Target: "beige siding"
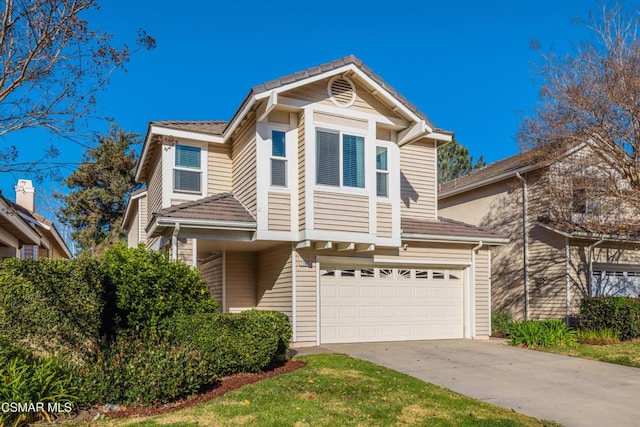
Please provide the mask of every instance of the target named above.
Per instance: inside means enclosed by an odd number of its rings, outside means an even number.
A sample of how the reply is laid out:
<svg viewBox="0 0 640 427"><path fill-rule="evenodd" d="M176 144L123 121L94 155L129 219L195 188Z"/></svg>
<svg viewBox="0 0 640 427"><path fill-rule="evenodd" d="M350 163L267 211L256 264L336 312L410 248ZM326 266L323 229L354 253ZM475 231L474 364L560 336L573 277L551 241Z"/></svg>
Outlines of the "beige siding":
<svg viewBox="0 0 640 427"><path fill-rule="evenodd" d="M230 312L237 312L249 308L256 307L256 254L247 252L226 252L226 290L227 310Z"/></svg>
<svg viewBox="0 0 640 427"><path fill-rule="evenodd" d="M137 210L131 221L130 227L128 231L127 238L127 243L129 247L134 247L138 246L140 233L139 232L139 218L141 213ZM138 204L138 200L134 200L131 204Z"/></svg>
<svg viewBox="0 0 640 427"><path fill-rule="evenodd" d="M475 274L475 279L476 285L475 289L476 329L476 337L488 337L491 333L490 327L491 311L489 264L489 252L486 248L478 251L475 258L476 265Z"/></svg>
<svg viewBox="0 0 640 427"><path fill-rule="evenodd" d="M223 254L219 252L198 263L198 268L201 272L203 280L206 282L209 290L214 299L220 303L220 307L222 308L223 291Z"/></svg>
<svg viewBox="0 0 640 427"><path fill-rule="evenodd" d="M380 249L375 251L376 260L385 259L392 259L407 260L413 262L422 261L428 264L437 264L437 262L471 264L471 245L439 244L431 244L427 245L416 242L408 242L406 251L402 248L386 249Z"/></svg>
<svg viewBox="0 0 640 427"><path fill-rule="evenodd" d="M438 202L438 212L440 216L479 226L489 225L496 226L501 217L508 221L512 215L518 216L521 212L521 204L518 210L512 209L505 210L513 200L519 197L520 191L520 183L514 179L512 180L506 180L463 193L445 198L440 198ZM517 194L510 196L514 192ZM517 202L521 203L521 199Z"/></svg>
<svg viewBox="0 0 640 427"><path fill-rule="evenodd" d="M289 194L285 193L278 193L270 192L268 196L268 226L269 230L286 231L291 231L291 198Z"/></svg>
<svg viewBox="0 0 640 427"><path fill-rule="evenodd" d="M314 122L319 125L325 124L329 124L333 127L347 127L357 129L364 131L368 131L368 121L349 118L339 116L325 113L314 112Z"/></svg>
<svg viewBox="0 0 640 427"><path fill-rule="evenodd" d="M436 194L435 161L436 151L433 142L424 142L420 141L405 145L400 149L401 185L401 208L403 217L428 220L434 220L436 216L436 207L435 198Z"/></svg>
<svg viewBox="0 0 640 427"><path fill-rule="evenodd" d="M232 191L232 162L229 147L217 144L209 144L208 148L207 183L208 187L207 189L208 195L212 195Z"/></svg>
<svg viewBox="0 0 640 427"><path fill-rule="evenodd" d="M297 325L297 344L315 344L317 341L317 298L316 275L316 253L312 251L306 251L302 250L297 252L296 261L294 265L296 269L296 303ZM307 267L299 265L303 260L313 266Z"/></svg>
<svg viewBox="0 0 640 427"><path fill-rule="evenodd" d="M150 177L147 186L148 208L147 225L152 221L152 214L158 211L162 208L162 166L161 149L155 150L155 155L149 166L151 170L149 175Z"/></svg>
<svg viewBox="0 0 640 427"><path fill-rule="evenodd" d="M378 98L369 93L367 89L355 82L356 89L356 98L352 106L347 108L356 111L379 115L394 118L400 117L387 105ZM329 79L325 79L318 82L313 83L282 93L281 96L324 105L332 107L336 107L329 97L327 87Z"/></svg>
<svg viewBox="0 0 640 427"><path fill-rule="evenodd" d="M290 121L289 112L285 111L273 111L269 113L268 117L268 121L271 123L276 123L288 125L290 124Z"/></svg>
<svg viewBox="0 0 640 427"><path fill-rule="evenodd" d="M147 196L143 196L138 199L138 205L139 209L138 216L140 220L139 235L139 243L147 243L147 238L146 227L148 223L147 220L148 216L147 209Z"/></svg>
<svg viewBox="0 0 640 427"><path fill-rule="evenodd" d="M346 194L315 191L314 196L314 229L319 230L352 232L369 233L369 201L367 196L359 196Z"/></svg>
<svg viewBox="0 0 640 427"><path fill-rule="evenodd" d="M306 226L306 220L305 197L306 192L305 187L305 161L304 163L305 155L305 124L304 113L302 112L298 114L298 192L298 198L299 202L298 207L298 212L299 230L304 230Z"/></svg>
<svg viewBox="0 0 640 427"><path fill-rule="evenodd" d="M391 204L383 203L377 203L376 207L377 223L377 237L386 238L392 238L392 208Z"/></svg>
<svg viewBox="0 0 640 427"><path fill-rule="evenodd" d="M193 239L183 238L178 238L178 254L177 258L181 261L190 266L194 265L193 264Z"/></svg>
<svg viewBox="0 0 640 427"><path fill-rule="evenodd" d="M564 318L566 314L566 304L567 300L565 266L565 238L552 233L540 227L533 227L529 234L529 315L530 319Z"/></svg>
<svg viewBox="0 0 640 427"><path fill-rule="evenodd" d="M258 309L271 310L284 312L292 320L292 275L291 246L287 244L265 250L258 254L257 293Z"/></svg>
<svg viewBox="0 0 640 427"><path fill-rule="evenodd" d="M255 114L251 112L248 116L245 123L234 135L232 145L232 167L233 179L232 188L234 194L255 217L256 215L256 200L257 188L256 165L256 137Z"/></svg>

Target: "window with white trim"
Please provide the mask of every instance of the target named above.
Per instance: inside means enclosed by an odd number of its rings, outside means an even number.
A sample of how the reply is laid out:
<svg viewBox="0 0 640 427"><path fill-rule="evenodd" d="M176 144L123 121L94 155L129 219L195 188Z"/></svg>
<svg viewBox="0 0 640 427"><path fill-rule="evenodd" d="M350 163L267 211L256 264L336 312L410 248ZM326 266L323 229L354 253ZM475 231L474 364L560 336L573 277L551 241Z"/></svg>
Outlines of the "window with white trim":
<svg viewBox="0 0 640 427"><path fill-rule="evenodd" d="M286 148L286 132L274 130L271 133L271 186L282 187L287 187L287 171Z"/></svg>
<svg viewBox="0 0 640 427"><path fill-rule="evenodd" d="M202 192L201 184L202 180L201 149L200 147L179 144L175 146L174 184L174 192L180 192L198 194Z"/></svg>
<svg viewBox="0 0 640 427"><path fill-rule="evenodd" d="M318 130L316 133L316 183L320 185L326 185L340 187L365 188L365 168L364 137L327 131Z"/></svg>
<svg viewBox="0 0 640 427"><path fill-rule="evenodd" d="M376 192L377 196L382 197L389 197L389 188L388 156L387 147L376 146Z"/></svg>

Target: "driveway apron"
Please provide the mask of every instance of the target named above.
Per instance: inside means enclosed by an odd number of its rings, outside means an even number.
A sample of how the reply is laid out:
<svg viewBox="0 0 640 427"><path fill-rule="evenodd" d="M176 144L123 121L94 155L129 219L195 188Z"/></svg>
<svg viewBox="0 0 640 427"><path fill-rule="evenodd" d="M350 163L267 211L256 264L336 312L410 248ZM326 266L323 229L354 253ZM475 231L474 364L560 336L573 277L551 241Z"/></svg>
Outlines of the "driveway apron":
<svg viewBox="0 0 640 427"><path fill-rule="evenodd" d="M467 396L538 418L552 420L567 426L640 426L640 369L511 347L501 343L469 340L448 340L444 341L420 341L408 342L324 345L326 349L376 363L434 384L440 385Z"/></svg>

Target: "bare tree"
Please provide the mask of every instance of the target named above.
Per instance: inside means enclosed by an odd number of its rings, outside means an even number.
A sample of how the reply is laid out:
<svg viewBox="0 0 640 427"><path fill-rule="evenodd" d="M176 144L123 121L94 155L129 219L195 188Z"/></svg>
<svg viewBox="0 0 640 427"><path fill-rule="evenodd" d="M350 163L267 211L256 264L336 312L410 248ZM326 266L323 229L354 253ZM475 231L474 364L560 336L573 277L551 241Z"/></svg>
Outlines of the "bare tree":
<svg viewBox="0 0 640 427"><path fill-rule="evenodd" d="M538 71L542 81L540 92L540 105L533 116L525 120L521 125L518 137L523 148L549 147L549 154L542 157L542 161L547 161L564 149L583 143L588 145L591 155L583 159L583 168L600 168L599 178L608 174L610 179L600 179L598 185L606 194L631 201L639 201L640 183L640 43L637 36L640 15L637 9L627 10L620 0L613 3L602 2L598 13L591 13L582 24L591 30L592 39L582 43L575 54L561 57L543 53L537 44L532 45L541 52L542 60ZM533 150L538 154L545 150Z"/></svg>
<svg viewBox="0 0 640 427"><path fill-rule="evenodd" d="M151 49L155 47L155 41L142 30L138 33L137 48L132 50L126 45L119 48L113 46L111 35L93 27L82 16L87 10L100 8L96 0L3 0L4 6L0 11L0 131L0 137L21 130L32 128L43 128L66 137L76 134L79 120L85 120L94 112L96 104L95 94L108 83L110 74L125 64L135 50L142 48ZM0 148L0 170L33 171L37 162L16 164L19 153L16 146ZM57 154L54 148L44 153L42 160L53 157Z"/></svg>

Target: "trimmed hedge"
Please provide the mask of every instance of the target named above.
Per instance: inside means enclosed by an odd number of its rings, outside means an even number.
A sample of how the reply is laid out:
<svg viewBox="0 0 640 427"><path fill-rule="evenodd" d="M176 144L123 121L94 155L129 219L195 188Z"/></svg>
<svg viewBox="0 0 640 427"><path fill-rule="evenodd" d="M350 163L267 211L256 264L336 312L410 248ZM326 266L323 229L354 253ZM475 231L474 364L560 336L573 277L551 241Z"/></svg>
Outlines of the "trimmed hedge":
<svg viewBox="0 0 640 427"><path fill-rule="evenodd" d="M106 280L105 287L108 297L107 311L113 311L113 330L126 330L141 333L147 331L156 332L162 329L167 321L173 316L217 312L219 305L210 294L198 271L181 262L169 260L166 255L158 251L148 250L142 245L136 248L129 248L123 243L118 243L104 252L102 262Z"/></svg>
<svg viewBox="0 0 640 427"><path fill-rule="evenodd" d="M577 344L576 332L568 327L564 321L560 319L538 321L530 320L518 321L512 322L509 328L509 337L513 346L523 345L527 347L550 347L567 346L572 347Z"/></svg>
<svg viewBox="0 0 640 427"><path fill-rule="evenodd" d="M36 260L8 259L0 262L0 337L12 343L30 348L44 354L67 356L75 360L91 354L97 349L102 321L103 298L102 293L102 271L99 262L93 259L73 260L69 261L44 259Z"/></svg>
<svg viewBox="0 0 640 427"><path fill-rule="evenodd" d="M172 340L176 343L197 350L212 367L218 375L228 375L241 372L259 372L274 364L282 362L286 360L292 332L290 322L284 313L270 311L251 310L236 314L222 313L193 315L175 319L170 334Z"/></svg>
<svg viewBox="0 0 640 427"><path fill-rule="evenodd" d="M615 297L599 296L597 297L586 297L582 299L580 307L580 327L584 329L597 330L610 329L616 332L622 341L640 337L640 299L627 297Z"/></svg>
<svg viewBox="0 0 640 427"><path fill-rule="evenodd" d="M197 351L156 338L142 337L130 337L120 336L118 340L104 347L94 362L80 369L77 385L84 403L115 403L127 405L148 405L155 406L189 396L214 383L217 378L212 368Z"/></svg>

